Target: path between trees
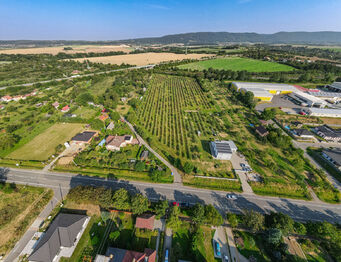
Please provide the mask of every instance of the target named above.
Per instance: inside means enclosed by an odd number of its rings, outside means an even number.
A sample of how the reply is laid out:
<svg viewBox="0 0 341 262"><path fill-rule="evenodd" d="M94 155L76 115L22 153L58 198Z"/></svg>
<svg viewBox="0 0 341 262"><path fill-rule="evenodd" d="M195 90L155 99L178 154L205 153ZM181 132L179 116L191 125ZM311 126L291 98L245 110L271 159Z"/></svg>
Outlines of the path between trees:
<svg viewBox="0 0 341 262"><path fill-rule="evenodd" d="M126 123L136 136L139 142L143 145L152 153L161 161L170 169L174 178L174 183L181 185L182 185L182 180L181 176L175 167L172 165L159 154L149 146L149 144L137 133L132 124L128 122L125 118L123 118Z"/></svg>

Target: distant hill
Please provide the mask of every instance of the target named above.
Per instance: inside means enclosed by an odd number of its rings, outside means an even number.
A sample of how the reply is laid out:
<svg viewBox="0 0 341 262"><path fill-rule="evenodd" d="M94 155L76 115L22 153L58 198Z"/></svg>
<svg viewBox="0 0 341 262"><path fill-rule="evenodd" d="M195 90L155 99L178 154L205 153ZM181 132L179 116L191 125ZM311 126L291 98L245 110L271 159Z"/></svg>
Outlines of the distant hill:
<svg viewBox="0 0 341 262"><path fill-rule="evenodd" d="M215 44L238 43L253 43L276 44L296 44L319 45L341 45L341 32L322 31L320 32L280 32L272 34L244 33L214 32L200 32L179 34L167 35L160 37L155 37L110 41L90 41L50 40L16 40L0 41L0 45L5 46L50 46L61 45L84 44L96 44L100 45L119 44L175 44L196 45Z"/></svg>

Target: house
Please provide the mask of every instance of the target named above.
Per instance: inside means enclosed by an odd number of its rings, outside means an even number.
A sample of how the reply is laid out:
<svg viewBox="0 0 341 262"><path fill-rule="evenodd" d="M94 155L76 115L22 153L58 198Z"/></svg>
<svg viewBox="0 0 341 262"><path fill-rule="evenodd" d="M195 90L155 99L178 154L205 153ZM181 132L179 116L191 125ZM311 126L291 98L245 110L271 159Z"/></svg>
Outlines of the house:
<svg viewBox="0 0 341 262"><path fill-rule="evenodd" d="M265 126L269 125L269 121L265 120L259 120L262 125Z"/></svg>
<svg viewBox="0 0 341 262"><path fill-rule="evenodd" d="M2 110L6 107L4 105L0 105L0 110Z"/></svg>
<svg viewBox="0 0 341 262"><path fill-rule="evenodd" d="M268 135L269 133L267 129L262 125L258 125L260 126L257 126L255 130L258 135L262 137L264 137Z"/></svg>
<svg viewBox="0 0 341 262"><path fill-rule="evenodd" d="M142 215L137 217L136 219L135 228L143 229L154 230L154 227L155 215L149 214L144 214Z"/></svg>
<svg viewBox="0 0 341 262"><path fill-rule="evenodd" d="M97 135L97 132L93 131L85 131L81 133L79 133L71 139L71 143L76 144L89 144L91 141L93 137Z"/></svg>
<svg viewBox="0 0 341 262"><path fill-rule="evenodd" d="M71 74L73 75L78 74L81 72L78 70L73 70Z"/></svg>
<svg viewBox="0 0 341 262"><path fill-rule="evenodd" d="M308 139L314 139L314 134L310 131L306 129L294 129L293 131L294 135L295 135L301 138Z"/></svg>
<svg viewBox="0 0 341 262"><path fill-rule="evenodd" d="M330 141L337 142L341 140L341 130L336 130L327 125L322 125L324 126L320 126L316 127L313 129L316 134L328 141Z"/></svg>
<svg viewBox="0 0 341 262"><path fill-rule="evenodd" d="M114 122L110 122L106 128L108 130L113 130L115 126Z"/></svg>
<svg viewBox="0 0 341 262"><path fill-rule="evenodd" d="M148 159L149 153L149 151L148 150L144 150L141 154L140 158L141 160L145 160Z"/></svg>
<svg viewBox="0 0 341 262"><path fill-rule="evenodd" d="M300 128L304 125L302 123L298 121L294 121L293 123L292 121L292 125L293 125L298 128Z"/></svg>
<svg viewBox="0 0 341 262"><path fill-rule="evenodd" d="M156 260L156 251L148 248L145 249L144 252L139 252L117 248L109 247L106 252L106 255L97 255L95 259L95 262L155 262Z"/></svg>
<svg viewBox="0 0 341 262"><path fill-rule="evenodd" d="M70 109L71 108L67 105L65 106L61 109L61 112L65 112L64 113L69 111Z"/></svg>
<svg viewBox="0 0 341 262"><path fill-rule="evenodd" d="M10 96L6 95L7 96L4 96L0 99L5 102L9 102L13 100L14 99Z"/></svg>
<svg viewBox="0 0 341 262"><path fill-rule="evenodd" d="M109 118L109 115L106 113L102 113L99 117L100 120L103 121L104 121Z"/></svg>
<svg viewBox="0 0 341 262"><path fill-rule="evenodd" d="M53 221L45 233L41 237L38 241L32 252L28 258L28 261L49 262L58 262L61 256L68 257L72 255L73 251L85 229L88 223L90 218L86 215L74 214L60 213Z"/></svg>
<svg viewBox="0 0 341 262"><path fill-rule="evenodd" d="M215 140L217 141L211 141L210 144L210 148L212 156L217 159L222 160L230 160L232 156L233 153L237 151L237 148L233 141L221 141Z"/></svg>
<svg viewBox="0 0 341 262"><path fill-rule="evenodd" d="M138 144L138 140L133 138L133 136L132 135L116 136L118 135L112 136L111 135L106 138L106 149L110 151L119 151L121 147L124 147L128 145L128 144L132 144L133 145Z"/></svg>
<svg viewBox="0 0 341 262"><path fill-rule="evenodd" d="M337 148L332 148L334 149L323 149L322 154L323 157L333 165L335 165L333 166L341 171L341 149Z"/></svg>
<svg viewBox="0 0 341 262"><path fill-rule="evenodd" d="M59 103L57 101L53 103L52 106L56 109L58 109L59 105Z"/></svg>
<svg viewBox="0 0 341 262"><path fill-rule="evenodd" d="M14 101L18 101L22 99L23 99L24 96L20 95L16 95L18 96L14 96L13 99Z"/></svg>

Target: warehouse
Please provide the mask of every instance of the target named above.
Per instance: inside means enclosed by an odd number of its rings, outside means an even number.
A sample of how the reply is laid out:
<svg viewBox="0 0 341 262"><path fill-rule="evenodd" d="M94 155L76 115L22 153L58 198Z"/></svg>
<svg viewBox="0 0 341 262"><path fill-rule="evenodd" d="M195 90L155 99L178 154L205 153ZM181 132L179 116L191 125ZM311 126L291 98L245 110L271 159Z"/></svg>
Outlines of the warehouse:
<svg viewBox="0 0 341 262"><path fill-rule="evenodd" d="M232 82L232 87L238 91L242 92L246 92L249 91L253 93L255 97L256 98L260 99L262 101L266 101L270 102L272 99L274 95L283 94L288 94L297 91L297 90L298 89L291 85L283 84L264 83L242 82Z"/></svg>
<svg viewBox="0 0 341 262"><path fill-rule="evenodd" d="M232 156L233 153L237 151L237 148L233 141L219 141L218 140L210 142L210 147L212 155L215 159L224 160L230 160Z"/></svg>
<svg viewBox="0 0 341 262"><path fill-rule="evenodd" d="M330 117L337 118L341 117L341 109L328 109L314 108L310 108L308 109L307 110L309 115L313 116L322 117Z"/></svg>
<svg viewBox="0 0 341 262"><path fill-rule="evenodd" d="M334 82L333 84L325 86L331 91L336 92L341 92L341 82Z"/></svg>
<svg viewBox="0 0 341 262"><path fill-rule="evenodd" d="M341 92L332 92L321 91L317 92L308 92L308 94L309 94L327 101L333 104L338 104L341 100Z"/></svg>
<svg viewBox="0 0 341 262"><path fill-rule="evenodd" d="M303 91L296 91L289 95L291 97L296 100L302 103L302 105L305 105L311 107L318 107L322 108L326 106L327 106L327 102L322 99L319 98L310 94L302 92Z"/></svg>

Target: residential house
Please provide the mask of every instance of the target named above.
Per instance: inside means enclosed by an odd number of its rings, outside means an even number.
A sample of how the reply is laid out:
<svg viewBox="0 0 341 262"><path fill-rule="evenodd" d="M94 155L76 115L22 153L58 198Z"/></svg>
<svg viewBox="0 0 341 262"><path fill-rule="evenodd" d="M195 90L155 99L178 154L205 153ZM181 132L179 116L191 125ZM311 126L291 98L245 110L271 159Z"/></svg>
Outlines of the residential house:
<svg viewBox="0 0 341 262"><path fill-rule="evenodd" d="M316 134L328 141L337 142L341 140L341 130L336 130L327 125L322 125L324 126L320 126L316 127L313 129Z"/></svg>
<svg viewBox="0 0 341 262"><path fill-rule="evenodd" d="M294 129L293 131L294 135L300 138L307 139L314 139L314 134L310 131L306 129Z"/></svg>
<svg viewBox="0 0 341 262"><path fill-rule="evenodd" d="M154 230L155 215L149 214L147 214L147 213L137 217L136 219L135 228L143 229Z"/></svg>
<svg viewBox="0 0 341 262"><path fill-rule="evenodd" d="M52 105L55 109L59 109L58 108L60 104L56 101L56 103L55 101Z"/></svg>
<svg viewBox="0 0 341 262"><path fill-rule="evenodd" d="M258 125L260 126L257 126L255 130L258 135L262 137L264 137L268 135L269 133L267 129L262 125Z"/></svg>
<svg viewBox="0 0 341 262"><path fill-rule="evenodd" d="M341 149L337 148L332 148L334 149L323 149L322 154L323 157L333 165L335 165L333 166L341 171Z"/></svg>
<svg viewBox="0 0 341 262"><path fill-rule="evenodd" d="M17 95L13 97L13 101L18 101L22 99L23 99L24 96L20 95Z"/></svg>
<svg viewBox="0 0 341 262"><path fill-rule="evenodd" d="M269 121L265 120L259 120L262 125L265 126L269 125Z"/></svg>
<svg viewBox="0 0 341 262"><path fill-rule="evenodd" d="M112 151L119 151L121 147L124 147L130 144L134 145L139 143L137 139L133 138L133 136L132 135L116 136L118 135L112 136L111 135L106 138L106 149Z"/></svg>
<svg viewBox="0 0 341 262"><path fill-rule="evenodd" d="M148 248L145 249L144 252L139 252L117 248L109 247L106 252L106 255L97 255L95 259L95 262L155 262L156 260L156 251Z"/></svg>
<svg viewBox="0 0 341 262"><path fill-rule="evenodd" d="M108 130L113 130L115 126L114 122L110 122L106 128Z"/></svg>
<svg viewBox="0 0 341 262"><path fill-rule="evenodd" d="M71 143L76 144L89 144L93 138L93 137L97 135L98 133L94 131L85 131L81 133L79 133L71 139Z"/></svg>
<svg viewBox="0 0 341 262"><path fill-rule="evenodd" d="M65 106L61 109L61 113L62 111L64 113L69 111L70 109L71 108L67 105Z"/></svg>
<svg viewBox="0 0 341 262"><path fill-rule="evenodd" d="M102 113L99 117L100 120L103 121L104 121L109 118L109 115L106 113Z"/></svg>
<svg viewBox="0 0 341 262"><path fill-rule="evenodd" d="M13 100L14 99L10 96L6 95L7 96L4 96L0 99L5 102L9 102Z"/></svg>
<svg viewBox="0 0 341 262"><path fill-rule="evenodd" d="M28 261L47 262L58 262L61 257L69 257L72 255L73 251L85 229L88 223L90 218L85 215L77 214L60 213L53 221L45 233L41 237L38 241L32 252L28 258Z"/></svg>
<svg viewBox="0 0 341 262"><path fill-rule="evenodd" d="M148 159L149 153L149 151L148 150L144 150L141 154L140 158L141 160L145 160Z"/></svg>
<svg viewBox="0 0 341 262"><path fill-rule="evenodd" d="M230 160L232 156L233 153L237 151L237 148L233 141L221 141L215 140L217 141L211 141L210 144L211 153L214 158L221 160Z"/></svg>
<svg viewBox="0 0 341 262"><path fill-rule="evenodd" d="M0 105L0 110L2 110L6 107L4 105Z"/></svg>

